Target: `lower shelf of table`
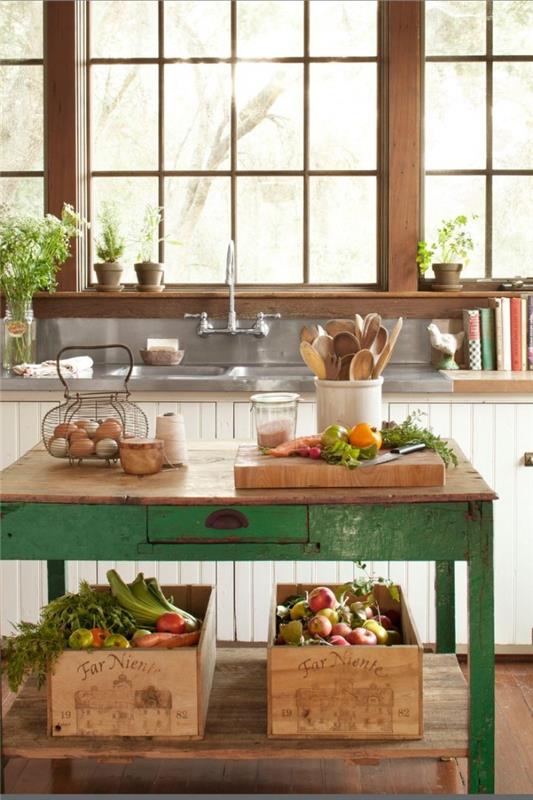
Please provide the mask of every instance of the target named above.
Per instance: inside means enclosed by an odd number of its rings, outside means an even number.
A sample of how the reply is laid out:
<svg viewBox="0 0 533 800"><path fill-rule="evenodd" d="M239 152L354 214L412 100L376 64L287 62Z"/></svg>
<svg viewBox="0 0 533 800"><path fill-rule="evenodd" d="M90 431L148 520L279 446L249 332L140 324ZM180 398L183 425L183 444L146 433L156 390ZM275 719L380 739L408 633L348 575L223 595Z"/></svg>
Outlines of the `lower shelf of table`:
<svg viewBox="0 0 533 800"><path fill-rule="evenodd" d="M264 648L249 648L235 647L217 649L217 664L213 689L209 706L206 734L204 740L186 741L158 737L144 738L122 738L51 737L46 735L46 696L44 691L38 691L35 682L29 681L14 703L3 723L2 752L4 757L60 759L93 758L105 760L187 758L232 759L297 758L329 758L365 761L388 758L465 757L468 753L468 694L466 684L454 655L424 655L424 738L416 741L370 742L347 740L270 740L266 734L266 652Z"/></svg>

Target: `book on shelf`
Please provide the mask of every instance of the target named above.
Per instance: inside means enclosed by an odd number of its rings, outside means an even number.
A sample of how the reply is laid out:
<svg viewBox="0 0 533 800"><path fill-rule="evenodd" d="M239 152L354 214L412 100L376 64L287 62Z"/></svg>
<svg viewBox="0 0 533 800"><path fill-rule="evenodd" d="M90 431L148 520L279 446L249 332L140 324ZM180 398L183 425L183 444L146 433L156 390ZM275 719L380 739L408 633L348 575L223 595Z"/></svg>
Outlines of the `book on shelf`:
<svg viewBox="0 0 533 800"><path fill-rule="evenodd" d="M499 370L503 370L503 339L502 316L502 311L501 298L490 298L488 302L490 307L494 313L494 335L495 353L496 365L495 369Z"/></svg>
<svg viewBox="0 0 533 800"><path fill-rule="evenodd" d="M511 369L511 333L510 302L510 298L506 297L501 297L502 320L502 358L503 370L510 371Z"/></svg>
<svg viewBox="0 0 533 800"><path fill-rule="evenodd" d="M494 310L489 307L484 307L479 309L482 365L483 370L496 370L495 338L495 329Z"/></svg>
<svg viewBox="0 0 533 800"><path fill-rule="evenodd" d="M482 364L481 337L480 316L479 309L463 309L463 319L465 335L465 350L467 358L468 368L471 370L482 370Z"/></svg>
<svg viewBox="0 0 533 800"><path fill-rule="evenodd" d="M533 370L533 294L529 294L527 298L527 317L528 321L527 336L527 343L528 365L529 370Z"/></svg>
<svg viewBox="0 0 533 800"><path fill-rule="evenodd" d="M521 320L522 306L521 297L512 297L510 300L510 327L511 349L511 371L521 371L522 359L521 355L522 347L522 324Z"/></svg>

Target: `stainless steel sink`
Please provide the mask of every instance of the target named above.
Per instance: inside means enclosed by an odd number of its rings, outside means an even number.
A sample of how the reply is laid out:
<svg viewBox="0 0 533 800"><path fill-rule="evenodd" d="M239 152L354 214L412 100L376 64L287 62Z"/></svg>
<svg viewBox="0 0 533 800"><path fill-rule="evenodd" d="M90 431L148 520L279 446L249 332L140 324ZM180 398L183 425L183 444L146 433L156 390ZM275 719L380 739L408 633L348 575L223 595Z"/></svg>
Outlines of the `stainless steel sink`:
<svg viewBox="0 0 533 800"><path fill-rule="evenodd" d="M227 374L229 368L225 366L159 366L135 365L132 372L131 378L176 379L200 379L205 377L220 376ZM121 367L111 371L109 374L113 376L124 377L127 371L127 367Z"/></svg>
<svg viewBox="0 0 533 800"><path fill-rule="evenodd" d="M309 369L304 365L299 364L291 365L267 365L236 366L228 369L228 377L235 378L276 378L280 377L295 378L306 377L310 375Z"/></svg>

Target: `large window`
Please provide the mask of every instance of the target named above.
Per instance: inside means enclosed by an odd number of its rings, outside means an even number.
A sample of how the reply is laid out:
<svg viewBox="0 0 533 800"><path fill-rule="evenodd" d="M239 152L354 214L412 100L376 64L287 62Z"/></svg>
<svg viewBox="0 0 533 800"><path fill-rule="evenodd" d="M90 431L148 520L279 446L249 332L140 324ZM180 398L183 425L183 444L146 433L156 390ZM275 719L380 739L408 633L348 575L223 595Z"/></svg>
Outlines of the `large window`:
<svg viewBox="0 0 533 800"><path fill-rule="evenodd" d="M425 21L425 238L433 241L440 220L462 214L478 216L473 223L475 252L464 278L498 278L533 275L533 3L528 0L427 0Z"/></svg>
<svg viewBox="0 0 533 800"><path fill-rule="evenodd" d="M39 215L43 213L44 201L43 92L43 3L37 0L27 2L2 0L0 4L0 205L7 205L12 211Z"/></svg>
<svg viewBox="0 0 533 800"><path fill-rule="evenodd" d="M91 213L94 234L98 234L98 214L104 200L117 203L128 244L124 261L127 281L135 281L136 239L147 204L165 207L159 258L166 263L166 284L218 284L224 281L226 245L231 236L236 241L237 279L241 285L376 285L382 251L380 240L381 169L379 140L378 17L381 11L376 0L174 0L100 1L89 3L89 55Z"/></svg>

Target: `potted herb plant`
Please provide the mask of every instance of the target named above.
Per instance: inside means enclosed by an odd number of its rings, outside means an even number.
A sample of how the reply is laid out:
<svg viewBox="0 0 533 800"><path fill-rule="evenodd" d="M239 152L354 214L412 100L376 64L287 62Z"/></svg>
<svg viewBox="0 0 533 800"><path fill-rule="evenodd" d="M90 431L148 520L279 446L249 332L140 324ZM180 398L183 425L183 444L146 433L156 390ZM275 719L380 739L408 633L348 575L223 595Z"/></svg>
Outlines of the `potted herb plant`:
<svg viewBox="0 0 533 800"><path fill-rule="evenodd" d="M101 291L119 291L123 288L121 282L123 267L119 261L125 250L125 240L121 233L117 208L113 203L105 202L102 206L99 216L100 233L96 241L96 255L101 260L93 265L98 278L98 284L97 289Z"/></svg>
<svg viewBox="0 0 533 800"><path fill-rule="evenodd" d="M164 265L153 260L155 250L159 242L163 240L159 235L159 228L162 218L162 207L148 205L145 210L142 228L140 232L138 244L139 250L135 267L138 283L138 290L143 291L162 291L164 287L163 283L164 275Z"/></svg>
<svg viewBox="0 0 533 800"><path fill-rule="evenodd" d="M459 283L461 270L468 262L468 253L473 250L473 243L472 238L467 228L468 220L465 215L459 215L453 219L443 220L437 232L437 242L429 245L424 241L418 242L417 258L420 274L424 275L431 265L435 274L435 281L431 287L436 291L460 291L463 286ZM437 252L440 260L436 263L433 259Z"/></svg>
<svg viewBox="0 0 533 800"><path fill-rule="evenodd" d="M36 323L33 316L32 299L34 294L39 291L53 292L57 286L56 274L60 266L70 257L70 240L81 235L84 222L70 205L65 204L60 218L50 214L40 217L4 213L0 215L0 288L6 300L6 314L4 319L3 364L5 370L19 364L36 362Z"/></svg>

